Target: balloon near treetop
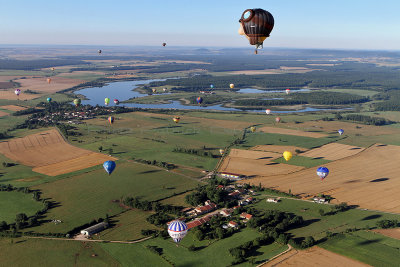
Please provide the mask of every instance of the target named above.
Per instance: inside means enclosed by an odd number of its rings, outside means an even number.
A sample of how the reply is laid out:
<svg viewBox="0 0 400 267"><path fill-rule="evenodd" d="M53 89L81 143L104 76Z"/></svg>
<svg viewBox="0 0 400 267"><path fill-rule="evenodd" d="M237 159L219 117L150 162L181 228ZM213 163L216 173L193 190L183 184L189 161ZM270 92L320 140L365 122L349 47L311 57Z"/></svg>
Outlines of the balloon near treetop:
<svg viewBox="0 0 400 267"><path fill-rule="evenodd" d="M103 167L108 174L111 175L111 174L114 170L116 166L116 163L113 161L106 161L103 163Z"/></svg>
<svg viewBox="0 0 400 267"><path fill-rule="evenodd" d="M283 154L284 159L287 161L289 161L292 157L293 156L291 152L289 151L284 151Z"/></svg>
<svg viewBox="0 0 400 267"><path fill-rule="evenodd" d="M274 26L274 19L271 13L267 11L262 9L257 8L255 9L247 9L243 12L241 17L239 21L240 27L238 33L241 35L245 35L251 45L255 45L256 50L263 47L263 43L266 38L269 37L272 30Z"/></svg>
<svg viewBox="0 0 400 267"><path fill-rule="evenodd" d="M168 233L175 243L178 243L186 236L188 229L187 225L183 222L179 220L173 220L168 226Z"/></svg>
<svg viewBox="0 0 400 267"><path fill-rule="evenodd" d="M79 99L74 99L73 104L74 102L75 106L79 106L81 104L81 100Z"/></svg>

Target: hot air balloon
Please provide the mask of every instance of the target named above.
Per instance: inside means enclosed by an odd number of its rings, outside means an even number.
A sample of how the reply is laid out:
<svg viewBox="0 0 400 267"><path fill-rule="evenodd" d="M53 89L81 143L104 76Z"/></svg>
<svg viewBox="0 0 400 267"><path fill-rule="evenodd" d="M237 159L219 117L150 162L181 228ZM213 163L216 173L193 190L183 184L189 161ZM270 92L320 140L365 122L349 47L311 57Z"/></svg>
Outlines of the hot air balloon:
<svg viewBox="0 0 400 267"><path fill-rule="evenodd" d="M213 83L212 85L211 83L210 88L213 89L214 87Z"/></svg>
<svg viewBox="0 0 400 267"><path fill-rule="evenodd" d="M289 161L292 157L292 153L289 151L284 151L283 154L284 159L287 161Z"/></svg>
<svg viewBox="0 0 400 267"><path fill-rule="evenodd" d="M166 45L165 41L163 44L162 42L162 46L165 47Z"/></svg>
<svg viewBox="0 0 400 267"><path fill-rule="evenodd" d="M188 229L187 225L183 222L179 220L175 220L171 222L168 227L168 232L171 237L174 241L176 243L178 243L184 238L187 233Z"/></svg>
<svg viewBox="0 0 400 267"><path fill-rule="evenodd" d="M278 124L281 120L281 118L280 117L276 117L275 120Z"/></svg>
<svg viewBox="0 0 400 267"><path fill-rule="evenodd" d="M173 118L173 120L176 124L177 123L180 121L180 117L177 116Z"/></svg>
<svg viewBox="0 0 400 267"><path fill-rule="evenodd" d="M53 67L50 69L53 71L55 71L55 68Z"/></svg>
<svg viewBox="0 0 400 267"><path fill-rule="evenodd" d="M111 175L111 174L114 170L116 166L116 163L113 161L105 161L103 164L103 166L106 172L110 175Z"/></svg>
<svg viewBox="0 0 400 267"><path fill-rule="evenodd" d="M74 99L73 103L74 103L76 107L80 105L81 104L81 100L79 99Z"/></svg>
<svg viewBox="0 0 400 267"><path fill-rule="evenodd" d="M113 100L114 104L118 105L119 104L119 100L117 99L115 99Z"/></svg>
<svg viewBox="0 0 400 267"><path fill-rule="evenodd" d="M203 98L201 97L197 97L196 100L197 103L200 104L203 102Z"/></svg>
<svg viewBox="0 0 400 267"><path fill-rule="evenodd" d="M51 78L47 78L47 81L50 85L51 81Z"/></svg>
<svg viewBox="0 0 400 267"><path fill-rule="evenodd" d="M255 126L251 126L253 127L250 127L251 132L255 132L256 131L256 127Z"/></svg>
<svg viewBox="0 0 400 267"><path fill-rule="evenodd" d="M344 130L343 129L339 129L338 132L341 136L344 132Z"/></svg>
<svg viewBox="0 0 400 267"><path fill-rule="evenodd" d="M231 87L229 88L234 88L235 85L233 83L229 85Z"/></svg>
<svg viewBox="0 0 400 267"><path fill-rule="evenodd" d="M154 87L152 90L153 93L157 93L157 91Z"/></svg>
<svg viewBox="0 0 400 267"><path fill-rule="evenodd" d="M50 98L49 96L47 99L47 103L48 101L50 103L52 100L51 96Z"/></svg>
<svg viewBox="0 0 400 267"><path fill-rule="evenodd" d="M266 38L270 36L270 32L271 32L274 26L274 19L271 13L265 10L261 9L246 9L243 13L239 21L240 25L239 31L238 31L240 35L245 35L251 45L255 45L256 49L263 47L263 43Z"/></svg>
<svg viewBox="0 0 400 267"><path fill-rule="evenodd" d="M16 95L19 96L21 92L21 90L20 89L16 89L15 92Z"/></svg>
<svg viewBox="0 0 400 267"><path fill-rule="evenodd" d="M102 50L98 50L98 54L101 54L102 52Z"/></svg>
<svg viewBox="0 0 400 267"><path fill-rule="evenodd" d="M108 122L110 123L111 126L114 122L114 117L113 116L109 116L108 118Z"/></svg>
<svg viewBox="0 0 400 267"><path fill-rule="evenodd" d="M317 170L317 174L321 179L321 181L327 177L329 173L329 169L325 167L319 167Z"/></svg>
<svg viewBox="0 0 400 267"><path fill-rule="evenodd" d="M290 93L290 89L286 89L285 91L287 95L288 94Z"/></svg>
<svg viewBox="0 0 400 267"><path fill-rule="evenodd" d="M107 97L107 99L106 97L104 101L106 106L108 106L108 105L110 102L110 98Z"/></svg>
<svg viewBox="0 0 400 267"><path fill-rule="evenodd" d="M166 92L167 90L167 88L163 88L163 92Z"/></svg>
<svg viewBox="0 0 400 267"><path fill-rule="evenodd" d="M271 112L271 110L270 109L266 109L265 111L268 116Z"/></svg>
<svg viewBox="0 0 400 267"><path fill-rule="evenodd" d="M219 149L219 152L222 156L225 152L225 150L223 149Z"/></svg>

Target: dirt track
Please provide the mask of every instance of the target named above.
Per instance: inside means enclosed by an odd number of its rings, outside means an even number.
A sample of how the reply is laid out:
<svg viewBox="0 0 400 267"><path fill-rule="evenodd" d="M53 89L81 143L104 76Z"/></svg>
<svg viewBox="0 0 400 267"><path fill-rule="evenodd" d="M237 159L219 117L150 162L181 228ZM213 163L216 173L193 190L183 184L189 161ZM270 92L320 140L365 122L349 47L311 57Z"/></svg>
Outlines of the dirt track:
<svg viewBox="0 0 400 267"><path fill-rule="evenodd" d="M6 141L0 142L0 153L13 160L21 163L25 165L34 167L33 171L51 176L67 173L94 166L102 163L107 160L115 160L115 158L106 155L75 147L67 143L56 129L49 130L21 138L17 138Z"/></svg>

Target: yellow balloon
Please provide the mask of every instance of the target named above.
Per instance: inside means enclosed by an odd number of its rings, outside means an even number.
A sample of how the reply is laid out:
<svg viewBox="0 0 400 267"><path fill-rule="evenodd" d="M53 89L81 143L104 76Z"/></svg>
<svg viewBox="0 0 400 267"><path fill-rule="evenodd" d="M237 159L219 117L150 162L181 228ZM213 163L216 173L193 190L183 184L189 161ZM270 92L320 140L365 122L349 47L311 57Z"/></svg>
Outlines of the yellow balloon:
<svg viewBox="0 0 400 267"><path fill-rule="evenodd" d="M289 151L284 151L283 154L284 159L287 161L289 161L292 157L292 153Z"/></svg>
<svg viewBox="0 0 400 267"><path fill-rule="evenodd" d="M230 84L230 88L234 88L234 84Z"/></svg>
<svg viewBox="0 0 400 267"><path fill-rule="evenodd" d="M255 132L256 131L256 127L252 126L253 127L250 127L251 132Z"/></svg>

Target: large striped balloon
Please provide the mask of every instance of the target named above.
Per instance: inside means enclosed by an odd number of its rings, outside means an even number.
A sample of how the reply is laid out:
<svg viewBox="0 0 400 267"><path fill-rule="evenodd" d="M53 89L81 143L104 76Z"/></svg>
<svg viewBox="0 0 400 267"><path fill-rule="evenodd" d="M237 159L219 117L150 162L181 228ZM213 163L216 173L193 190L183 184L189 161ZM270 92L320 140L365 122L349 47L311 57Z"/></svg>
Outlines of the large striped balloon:
<svg viewBox="0 0 400 267"><path fill-rule="evenodd" d="M168 232L171 237L174 241L174 242L178 243L184 238L187 233L188 229L187 225L183 222L179 220L175 220L171 222L168 227Z"/></svg>

